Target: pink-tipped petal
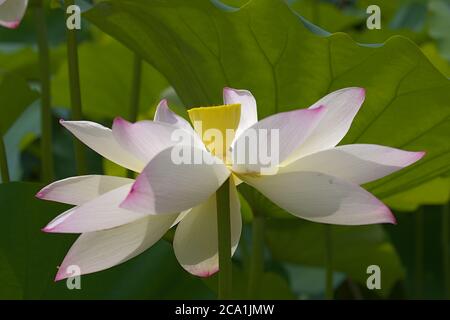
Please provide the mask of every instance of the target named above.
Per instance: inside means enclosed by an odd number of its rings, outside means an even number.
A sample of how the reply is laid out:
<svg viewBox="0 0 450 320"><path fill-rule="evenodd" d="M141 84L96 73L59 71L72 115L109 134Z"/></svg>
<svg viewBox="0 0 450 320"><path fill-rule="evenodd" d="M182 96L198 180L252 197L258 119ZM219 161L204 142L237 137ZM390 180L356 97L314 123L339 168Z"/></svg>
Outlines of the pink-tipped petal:
<svg viewBox="0 0 450 320"><path fill-rule="evenodd" d="M81 141L89 147L104 157L116 163L121 166L137 172L141 171L145 165L142 161L138 160L135 156L122 147L114 138L112 130L94 122L86 121L66 121L61 119L60 123Z"/></svg>
<svg viewBox="0 0 450 320"><path fill-rule="evenodd" d="M184 269L190 273L200 277L209 277L218 271L218 247L216 198L214 194L204 203L192 209L177 226L173 243L175 255ZM230 184L231 245L232 249L229 255L233 255L238 245L242 227L242 222L239 199L234 182Z"/></svg>
<svg viewBox="0 0 450 320"><path fill-rule="evenodd" d="M18 21L6 22L4 21L0 21L0 25L2 25L7 28L11 29L15 29L18 28L21 22L20 20L16 20Z"/></svg>
<svg viewBox="0 0 450 320"><path fill-rule="evenodd" d="M397 220L395 216L389 208L389 207L386 206L386 219L387 223L394 224L392 225L397 225Z"/></svg>
<svg viewBox="0 0 450 320"><path fill-rule="evenodd" d="M250 127L242 133L232 146L233 170L240 173L253 172L260 172L262 168L275 167L281 163L295 151L312 132L324 115L326 110L322 107L312 109L302 109L276 114L260 121ZM264 163L267 162L266 155L270 155L270 164Z"/></svg>
<svg viewBox="0 0 450 320"><path fill-rule="evenodd" d="M297 171L299 172L280 173L275 175L255 177L242 175L242 179L257 189L272 201L280 207L294 215L315 222L343 225L363 225L381 223L395 223L395 219L387 206L371 194L356 184L333 176L317 172Z"/></svg>
<svg viewBox="0 0 450 320"><path fill-rule="evenodd" d="M0 25L9 28L13 29L18 27L25 13L28 4L28 0L6 0L0 2Z"/></svg>
<svg viewBox="0 0 450 320"><path fill-rule="evenodd" d="M223 96L224 104L241 104L241 110L240 121L236 131L235 138L236 139L248 128L253 125L258 121L256 100L250 91L245 90L241 90L225 87L223 90Z"/></svg>
<svg viewBox="0 0 450 320"><path fill-rule="evenodd" d="M110 176L96 175L87 175L85 176L80 176L68 178L54 182L40 190L36 195L37 198L45 200L53 201L75 205L81 205L94 199L101 195L124 185L133 183L134 180L126 178Z"/></svg>
<svg viewBox="0 0 450 320"><path fill-rule="evenodd" d="M183 118L179 116L169 108L166 98L160 102L158 106L154 117L154 121L168 124L174 126L179 129L186 131L191 138L192 139L191 144L199 148L206 149L201 139L195 131L189 122Z"/></svg>
<svg viewBox="0 0 450 320"><path fill-rule="evenodd" d="M135 123L131 123L119 117L114 120L112 130L115 138L122 147L138 157L142 161L147 163L156 155L161 151L177 144L192 144L194 139L191 133L178 127L164 122L154 121L140 121ZM185 139L179 139L180 135Z"/></svg>
<svg viewBox="0 0 450 320"><path fill-rule="evenodd" d="M91 273L107 269L122 263L138 255L149 248L155 243L165 234L172 224L177 216L175 215L148 216L131 223L113 229L94 232L83 233L72 246L63 261L55 278L55 282L73 276L74 270L80 271L79 275Z"/></svg>
<svg viewBox="0 0 450 320"><path fill-rule="evenodd" d="M358 184L363 184L381 178L410 165L421 159L425 153L423 152L412 152L384 146L365 144L353 144L340 146L308 155L297 160L287 165L279 170L280 173L294 172L299 171L313 171L320 172L342 178Z"/></svg>
<svg viewBox="0 0 450 320"><path fill-rule="evenodd" d="M155 214L180 212L189 209L207 200L229 176L230 172L220 160L214 157L204 150L188 146L176 146L164 150L153 158L137 178L129 194L120 207L145 214ZM183 160L178 158L179 154L189 155L184 163L178 161ZM201 161L196 163L194 158Z"/></svg>
<svg viewBox="0 0 450 320"><path fill-rule="evenodd" d="M44 232L57 233L83 233L107 229L117 227L134 221L143 217L145 215L120 208L119 205L130 191L131 184L127 184L106 193L82 205L73 208L61 214L51 221L43 230Z"/></svg>
<svg viewBox="0 0 450 320"><path fill-rule="evenodd" d="M166 99L164 99L158 104L154 118L154 122L155 121L166 123L188 131L193 133L193 129L189 122L183 118L179 116L169 108L168 103Z"/></svg>
<svg viewBox="0 0 450 320"><path fill-rule="evenodd" d="M292 162L303 156L316 152L328 149L334 147L342 140L349 130L354 118L359 110L365 99L365 89L356 87L351 87L338 90L327 95L311 106L310 109L314 109L322 106L326 108L326 113L313 131L299 148L292 153L287 162Z"/></svg>

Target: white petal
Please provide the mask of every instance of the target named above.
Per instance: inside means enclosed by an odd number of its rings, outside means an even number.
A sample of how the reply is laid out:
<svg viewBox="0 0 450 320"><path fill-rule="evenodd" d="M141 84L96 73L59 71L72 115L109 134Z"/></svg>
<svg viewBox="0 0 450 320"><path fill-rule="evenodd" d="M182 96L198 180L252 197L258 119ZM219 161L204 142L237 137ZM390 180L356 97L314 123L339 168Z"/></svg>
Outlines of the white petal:
<svg viewBox="0 0 450 320"><path fill-rule="evenodd" d="M232 147L233 171L241 173L250 172L260 173L264 170L270 171L270 168L275 168L281 163L295 150L296 150L314 129L324 115L325 108L320 107L313 109L302 109L276 114L260 121L243 132L235 142Z"/></svg>
<svg viewBox="0 0 450 320"><path fill-rule="evenodd" d="M55 201L75 205L81 205L94 199L101 195L124 185L133 183L134 180L126 178L101 175L88 175L82 176L72 177L57 181L41 189L35 196L44 200Z"/></svg>
<svg viewBox="0 0 450 320"><path fill-rule="evenodd" d="M144 216L144 215L124 209L119 207L120 204L130 191L132 184L127 184L104 194L82 205L73 208L63 213L50 222L43 230L44 232L59 233L84 233L112 228L132 222Z"/></svg>
<svg viewBox="0 0 450 320"><path fill-rule="evenodd" d="M176 219L173 223L171 227L175 226L176 225L183 220L192 209L193 208L186 210L182 212L178 215Z"/></svg>
<svg viewBox="0 0 450 320"><path fill-rule="evenodd" d="M311 134L304 142L289 158L286 162L291 162L305 155L324 150L329 149L337 145L344 137L350 128L352 122L363 102L365 98L365 90L361 88L345 88L329 94L310 107L311 110L322 106L326 108L327 112Z"/></svg>
<svg viewBox="0 0 450 320"><path fill-rule="evenodd" d="M148 216L131 223L115 228L108 230L84 233L80 236L72 246L63 261L56 276L55 281L61 280L69 277L73 275L73 266L76 266L81 274L87 274L107 269L122 263L138 255L156 243L166 232L170 227L177 215L163 215L161 216Z"/></svg>
<svg viewBox="0 0 450 320"><path fill-rule="evenodd" d="M193 145L206 150L206 149L201 139L187 120L179 116L168 107L167 100L163 99L159 104L156 111L155 115L154 120L158 122L162 122L174 126L187 132L191 137Z"/></svg>
<svg viewBox="0 0 450 320"><path fill-rule="evenodd" d="M195 138L188 132L175 126L163 122L147 121L139 121L135 123L131 123L119 117L114 120L112 131L115 138L123 148L136 155L143 162L148 163L152 158L163 150L175 145L180 144L193 145Z"/></svg>
<svg viewBox="0 0 450 320"><path fill-rule="evenodd" d="M193 147L174 146L163 151L153 158L137 178L130 193L121 206L127 209L146 214L172 213L184 211L197 205L207 200L229 176L230 172L220 160L215 158L206 151ZM186 163L180 163L177 157L180 153L182 149L185 155L190 154L186 159ZM196 162L190 157L193 156L202 161Z"/></svg>
<svg viewBox="0 0 450 320"><path fill-rule="evenodd" d="M243 180L257 189L278 206L296 216L309 220L317 222L344 225L361 225L379 223L395 223L395 218L390 211L389 208L367 191L355 184L342 179L318 172L291 172L268 176L253 177L247 176L240 176Z"/></svg>
<svg viewBox="0 0 450 320"><path fill-rule="evenodd" d="M280 169L278 173L283 173L299 171L315 171L339 177L353 182L357 184L363 184L383 177L412 164L422 158L424 154L423 152L410 152L384 146L365 144L354 144L341 146L311 154L295 161Z"/></svg>
<svg viewBox="0 0 450 320"><path fill-rule="evenodd" d="M9 28L17 28L19 25L25 13L28 4L28 0L4 0L0 2L0 25Z"/></svg>
<svg viewBox="0 0 450 320"><path fill-rule="evenodd" d="M155 121L166 123L188 131L193 131L193 129L189 122L183 118L179 116L169 108L166 98L158 104L154 118L154 122Z"/></svg>
<svg viewBox="0 0 450 320"><path fill-rule="evenodd" d="M139 160L132 154L120 146L118 142L114 138L111 129L105 127L96 123L88 121L67 121L61 120L60 123L80 140L89 147L104 157L116 163L121 166L137 172L141 171L145 165L145 163Z"/></svg>
<svg viewBox="0 0 450 320"><path fill-rule="evenodd" d="M250 91L245 90L241 90L229 88L223 88L223 96L224 104L240 104L241 106L240 122L235 135L235 139L248 128L258 122L257 111L257 106L256 101Z"/></svg>
<svg viewBox="0 0 450 320"><path fill-rule="evenodd" d="M218 271L218 245L217 222L216 199L214 194L204 203L192 209L178 225L175 234L173 244L176 257L185 270L197 276L206 277L211 275ZM232 252L229 254L233 255L238 245L242 227L242 222L239 199L236 189L235 184L230 182L230 211Z"/></svg>

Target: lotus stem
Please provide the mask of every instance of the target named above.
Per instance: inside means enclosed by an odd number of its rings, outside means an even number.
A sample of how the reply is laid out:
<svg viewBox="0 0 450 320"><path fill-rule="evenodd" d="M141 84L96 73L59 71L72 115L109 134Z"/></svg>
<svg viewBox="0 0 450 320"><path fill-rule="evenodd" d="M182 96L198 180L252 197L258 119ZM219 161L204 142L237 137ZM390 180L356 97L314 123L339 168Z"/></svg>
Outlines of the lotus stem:
<svg viewBox="0 0 450 320"><path fill-rule="evenodd" d="M449 202L442 207L442 252L443 270L445 285L445 298L450 299L450 256L449 251L450 253L449 244L449 225L450 221L449 216Z"/></svg>
<svg viewBox="0 0 450 320"><path fill-rule="evenodd" d="M10 178L9 173L7 158L6 150L4 142L4 138L0 136L0 167L1 179L2 183L6 183L10 182Z"/></svg>
<svg viewBox="0 0 450 320"><path fill-rule="evenodd" d="M417 210L416 214L415 229L415 236L416 240L415 249L416 253L415 254L415 263L416 267L415 278L415 290L416 298L418 299L422 298L423 294L423 285L424 263L424 229L423 222L424 224L423 211L423 206Z"/></svg>
<svg viewBox="0 0 450 320"><path fill-rule="evenodd" d="M326 277L325 286L326 288L325 293L325 297L327 300L331 300L334 298L333 287L333 257L332 234L332 226L326 224L324 225L325 241L325 261Z"/></svg>
<svg viewBox="0 0 450 320"><path fill-rule="evenodd" d="M231 250L231 233L230 210L230 206L229 179L227 179L216 193L218 240L219 270L218 298L222 300L231 299L232 283L232 273Z"/></svg>
<svg viewBox="0 0 450 320"><path fill-rule="evenodd" d="M248 289L248 298L252 299L256 298L261 281L264 270L264 234L265 218L262 216L255 215L253 219L252 226L252 251L250 259L250 269Z"/></svg>
<svg viewBox="0 0 450 320"><path fill-rule="evenodd" d="M72 117L73 120L82 120L82 106L79 71L78 47L77 38L77 30L67 28L67 51L68 67L69 83L71 103ZM87 165L85 149L81 142L77 139L74 139L75 155L77 170L78 175L83 175L87 173ZM74 5L75 1L73 0L65 0L65 8L67 9L69 6Z"/></svg>
<svg viewBox="0 0 450 320"><path fill-rule="evenodd" d="M41 151L42 173L42 180L47 183L53 180L54 176L54 169L52 145L52 128L51 99L50 76L50 57L47 31L44 0L36 0L34 7L34 11L36 27L39 59L39 66L41 89Z"/></svg>

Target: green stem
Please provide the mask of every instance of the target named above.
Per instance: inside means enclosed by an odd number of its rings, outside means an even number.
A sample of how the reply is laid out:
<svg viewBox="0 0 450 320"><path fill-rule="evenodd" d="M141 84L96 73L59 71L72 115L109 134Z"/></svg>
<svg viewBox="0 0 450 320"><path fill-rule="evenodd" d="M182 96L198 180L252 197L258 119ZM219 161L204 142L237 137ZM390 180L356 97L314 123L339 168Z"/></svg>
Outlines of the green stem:
<svg viewBox="0 0 450 320"><path fill-rule="evenodd" d="M325 255L326 277L326 286L325 297L327 300L331 300L334 298L333 287L333 257L332 234L332 226L326 224L324 225L325 241Z"/></svg>
<svg viewBox="0 0 450 320"><path fill-rule="evenodd" d="M216 192L217 216L218 237L219 273L219 279L218 298L222 300L231 298L232 282L231 244L231 233L230 208L229 179Z"/></svg>
<svg viewBox="0 0 450 320"><path fill-rule="evenodd" d="M0 167L1 179L2 183L6 183L10 182L9 172L7 158L5 146L4 142L3 137L0 136Z"/></svg>
<svg viewBox="0 0 450 320"><path fill-rule="evenodd" d="M72 120L82 120L82 107L80 83L78 54L77 33L77 29L67 29L67 53L68 65L69 83L71 103L72 115ZM83 175L87 173L87 165L85 149L81 142L77 139L74 139L75 155L77 170L78 175ZM65 6L66 8L74 4L74 0L65 0Z"/></svg>
<svg viewBox="0 0 450 320"><path fill-rule="evenodd" d="M141 89L142 69L142 60L135 52L133 59L133 65L132 84L131 88L130 107L129 121L134 122L137 120L139 110L140 94Z"/></svg>
<svg viewBox="0 0 450 320"><path fill-rule="evenodd" d="M36 26L39 58L39 65L41 89L41 131L42 129L41 143L42 178L44 182L49 182L54 179L53 163L52 140L52 125L50 85L50 57L47 32L44 1L38 0L35 3L34 10Z"/></svg>
<svg viewBox="0 0 450 320"><path fill-rule="evenodd" d="M423 294L423 284L424 262L424 229L423 222L424 224L423 215L423 207L420 207L416 213L415 230L415 236L416 240L415 249L416 250L415 257L416 272L415 273L415 284L416 298L418 299L422 298Z"/></svg>
<svg viewBox="0 0 450 320"><path fill-rule="evenodd" d="M250 259L250 269L248 289L248 298L252 299L256 298L261 281L264 270L264 229L265 219L264 217L255 215L253 219L252 226L252 253Z"/></svg>
<svg viewBox="0 0 450 320"><path fill-rule="evenodd" d="M449 225L450 221L449 216L449 202L443 206L442 211L442 249L443 269L445 285L445 297L450 300L450 260L449 237Z"/></svg>

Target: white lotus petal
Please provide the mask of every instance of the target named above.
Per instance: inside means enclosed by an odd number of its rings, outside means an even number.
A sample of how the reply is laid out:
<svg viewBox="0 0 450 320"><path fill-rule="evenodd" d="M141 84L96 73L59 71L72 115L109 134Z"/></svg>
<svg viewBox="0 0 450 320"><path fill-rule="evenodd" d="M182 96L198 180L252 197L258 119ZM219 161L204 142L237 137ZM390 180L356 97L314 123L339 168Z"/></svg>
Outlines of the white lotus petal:
<svg viewBox="0 0 450 320"><path fill-rule="evenodd" d="M167 100L163 99L159 104L156 111L155 115L154 120L157 121L169 124L185 131L188 132L191 137L193 145L199 148L206 149L201 139L187 120L179 116L174 112L170 109L167 103Z"/></svg>
<svg viewBox="0 0 450 320"><path fill-rule="evenodd" d="M121 166L137 172L141 171L145 165L145 163L137 159L136 156L124 149L114 138L111 129L105 127L94 122L86 121L67 121L61 120L60 123L80 140L89 147L104 157L116 163Z"/></svg>
<svg viewBox="0 0 450 320"><path fill-rule="evenodd" d="M136 155L143 162L148 163L152 158L163 150L168 148L177 144L193 145L195 139L190 133L175 126L163 122L147 121L139 121L135 123L131 123L119 117L114 120L112 131L115 138L123 148Z"/></svg>
<svg viewBox="0 0 450 320"><path fill-rule="evenodd" d="M160 102L157 107L154 118L154 121L157 121L169 124L188 131L193 131L193 129L189 122L183 118L179 116L169 108L168 103L166 99L165 99L161 101Z"/></svg>
<svg viewBox="0 0 450 320"><path fill-rule="evenodd" d="M54 182L40 190L35 196L41 199L76 205L81 205L94 199L101 195L124 185L133 183L134 180L126 178L101 175L88 175L84 176L77 176L68 178Z"/></svg>
<svg viewBox="0 0 450 320"><path fill-rule="evenodd" d="M420 159L424 156L424 152L410 152L384 146L365 144L354 144L341 146L311 154L295 161L280 169L278 173L283 173L299 171L313 171L320 172L342 178L353 182L357 184L363 184L381 178L412 164Z"/></svg>
<svg viewBox="0 0 450 320"><path fill-rule="evenodd" d="M311 106L310 109L318 108L322 106L326 108L326 113L313 131L299 148L295 152L291 154L288 160L286 160L286 164L306 155L335 147L347 133L350 128L352 122L363 102L365 97L365 90L361 88L346 88L330 93Z"/></svg>
<svg viewBox="0 0 450 320"><path fill-rule="evenodd" d="M173 223L171 227L173 227L178 224L181 220L183 220L192 209L193 208L186 210L182 212L178 215L176 219Z"/></svg>
<svg viewBox="0 0 450 320"><path fill-rule="evenodd" d="M214 194L204 203L192 209L178 225L176 230L173 244L176 257L185 270L195 275L203 277L207 277L218 271L218 245L217 222L216 197ZM230 181L230 212L232 252L229 254L233 255L238 245L242 227L242 222L239 199L236 189L235 184Z"/></svg>
<svg viewBox="0 0 450 320"><path fill-rule="evenodd" d="M130 191L132 184L127 184L104 194L82 205L73 208L63 213L50 222L43 230L44 232L59 233L84 233L112 228L132 222L144 216L144 215L118 207Z"/></svg>
<svg viewBox="0 0 450 320"><path fill-rule="evenodd" d="M223 96L224 104L228 105L235 104L241 104L240 115L240 122L235 134L235 139L248 128L258 122L257 111L257 106L256 101L250 91L234 89L225 87L223 90Z"/></svg>
<svg viewBox="0 0 450 320"><path fill-rule="evenodd" d="M276 114L264 119L253 125L243 132L235 142L232 147L233 171L241 173L252 172L260 173L265 170L270 171L270 168L275 168L281 163L295 150L296 150L314 129L324 115L325 108L320 107L313 109L302 109Z"/></svg>
<svg viewBox="0 0 450 320"><path fill-rule="evenodd" d="M87 274L107 269L122 263L138 255L156 243L166 232L174 221L177 215L161 215L159 216L148 216L131 223L112 229L100 231L84 233L78 238L69 251L63 261L56 276L55 281L61 280L72 276L74 271L71 267L76 266L82 274Z"/></svg>
<svg viewBox="0 0 450 320"><path fill-rule="evenodd" d="M152 214L182 212L199 204L207 200L229 176L230 172L225 166L222 161L214 157L204 150L189 146L187 147L176 146L164 150L153 158L137 178L129 194L121 206L130 210L147 214ZM177 157L180 153L180 149L182 154L190 154L185 163L179 163ZM192 157L196 157L200 161L196 163Z"/></svg>
<svg viewBox="0 0 450 320"><path fill-rule="evenodd" d="M267 176L254 177L241 175L241 179L253 186L278 206L298 217L317 222L344 225L360 225L380 223L395 223L395 218L390 211L389 208L367 191L355 184L339 178L318 172L290 172Z"/></svg>
<svg viewBox="0 0 450 320"><path fill-rule="evenodd" d="M0 25L5 27L14 29L18 27L25 13L28 4L28 0L0 0Z"/></svg>

